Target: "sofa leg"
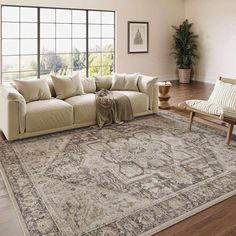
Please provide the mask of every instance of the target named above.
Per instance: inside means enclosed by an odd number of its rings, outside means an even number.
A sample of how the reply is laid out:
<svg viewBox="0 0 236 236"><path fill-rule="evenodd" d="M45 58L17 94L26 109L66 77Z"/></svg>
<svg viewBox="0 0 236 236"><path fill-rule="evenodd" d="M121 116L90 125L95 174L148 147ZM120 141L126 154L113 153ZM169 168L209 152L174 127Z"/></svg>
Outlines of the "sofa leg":
<svg viewBox="0 0 236 236"><path fill-rule="evenodd" d="M233 130L234 126L234 124L229 124L228 129L227 135L226 138L226 144L229 145L231 140Z"/></svg>
<svg viewBox="0 0 236 236"><path fill-rule="evenodd" d="M189 130L191 131L193 121L195 113L194 112L190 112L189 122L188 127Z"/></svg>

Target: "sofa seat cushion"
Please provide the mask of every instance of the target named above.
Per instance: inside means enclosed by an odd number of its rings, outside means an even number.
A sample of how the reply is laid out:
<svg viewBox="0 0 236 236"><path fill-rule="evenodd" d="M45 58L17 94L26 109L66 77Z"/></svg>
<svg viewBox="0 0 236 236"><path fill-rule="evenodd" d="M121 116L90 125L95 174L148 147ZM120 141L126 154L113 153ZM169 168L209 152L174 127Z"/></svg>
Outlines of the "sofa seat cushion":
<svg viewBox="0 0 236 236"><path fill-rule="evenodd" d="M86 95L82 95L69 98L64 101L66 102L72 106L73 106L74 112L74 124L83 124L92 122L96 122L96 107L95 94L84 94Z"/></svg>
<svg viewBox="0 0 236 236"><path fill-rule="evenodd" d="M142 93L134 91L115 91L118 93L128 96L129 100L130 100L134 116L136 114L137 114L145 112L149 110L149 98L147 94Z"/></svg>
<svg viewBox="0 0 236 236"><path fill-rule="evenodd" d="M61 100L57 99L49 99L51 100L38 101L32 102L27 104L26 123L26 132L34 132L38 131L47 130L63 127L69 126L73 124L73 107L69 104Z"/></svg>

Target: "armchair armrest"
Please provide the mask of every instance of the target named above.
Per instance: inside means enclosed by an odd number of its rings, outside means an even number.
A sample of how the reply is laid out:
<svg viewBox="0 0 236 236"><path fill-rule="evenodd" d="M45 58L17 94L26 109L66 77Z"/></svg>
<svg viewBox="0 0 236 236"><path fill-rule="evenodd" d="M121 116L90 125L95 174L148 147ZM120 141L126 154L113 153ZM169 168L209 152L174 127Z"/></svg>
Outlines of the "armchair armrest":
<svg viewBox="0 0 236 236"><path fill-rule="evenodd" d="M20 133L24 133L25 129L25 119L26 111L27 109L25 100L23 96L14 88L10 86L2 86L0 93L0 128L3 132L8 140L12 140L16 138Z"/></svg>
<svg viewBox="0 0 236 236"><path fill-rule="evenodd" d="M149 97L149 109L153 111L153 112L157 112L158 110L158 78L156 77L152 77L144 75L143 75L139 78L138 85L140 92L147 94Z"/></svg>

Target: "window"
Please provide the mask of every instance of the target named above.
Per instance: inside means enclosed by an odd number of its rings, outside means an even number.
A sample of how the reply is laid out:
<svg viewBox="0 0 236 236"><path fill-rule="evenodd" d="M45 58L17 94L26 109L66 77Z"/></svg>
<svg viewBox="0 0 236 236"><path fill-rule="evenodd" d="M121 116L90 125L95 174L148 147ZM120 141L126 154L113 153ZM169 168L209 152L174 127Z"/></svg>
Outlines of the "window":
<svg viewBox="0 0 236 236"><path fill-rule="evenodd" d="M2 76L3 82L18 78L26 79L29 78L37 78L37 72L38 68L37 61L37 8L25 7L2 7Z"/></svg>
<svg viewBox="0 0 236 236"><path fill-rule="evenodd" d="M2 82L9 82L13 79L28 79L46 77L51 73L62 75L70 75L75 72L79 73L81 77L97 75L106 75L114 71L115 37L115 15L113 11L84 10L30 7L10 6L2 6Z"/></svg>
<svg viewBox="0 0 236 236"><path fill-rule="evenodd" d="M111 12L89 11L88 18L89 16L88 23L88 39L89 45L88 49L89 53L89 76L93 75L110 74L113 70L114 64L113 66L114 56L114 14Z"/></svg>

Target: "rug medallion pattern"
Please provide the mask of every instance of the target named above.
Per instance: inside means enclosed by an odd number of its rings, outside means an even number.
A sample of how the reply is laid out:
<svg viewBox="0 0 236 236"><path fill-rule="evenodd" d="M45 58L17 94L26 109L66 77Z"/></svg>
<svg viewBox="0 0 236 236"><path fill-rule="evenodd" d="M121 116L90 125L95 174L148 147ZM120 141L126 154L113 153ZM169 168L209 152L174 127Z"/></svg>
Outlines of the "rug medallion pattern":
<svg viewBox="0 0 236 236"><path fill-rule="evenodd" d="M227 147L224 143L224 136L211 129L201 126L194 126L192 132L187 131L185 122L181 117L167 113L161 115L142 118L120 125L115 125L101 129L95 127L77 130L9 143L1 140L1 153L0 160L17 203L29 231L30 235L66 236L129 235L141 235L153 230L174 219L190 212L224 195L236 190L236 142L232 140L232 145Z"/></svg>

